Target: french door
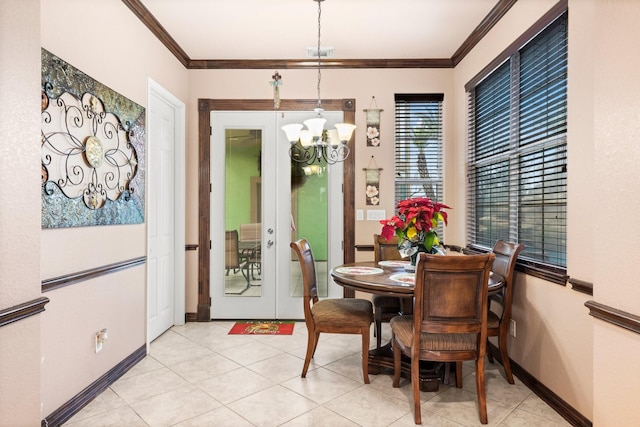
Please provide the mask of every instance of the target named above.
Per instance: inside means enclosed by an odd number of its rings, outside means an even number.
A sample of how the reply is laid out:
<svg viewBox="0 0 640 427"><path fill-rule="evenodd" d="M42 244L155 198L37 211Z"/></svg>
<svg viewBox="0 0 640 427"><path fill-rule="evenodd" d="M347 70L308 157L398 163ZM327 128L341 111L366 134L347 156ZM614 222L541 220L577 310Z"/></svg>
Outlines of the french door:
<svg viewBox="0 0 640 427"><path fill-rule="evenodd" d="M340 296L342 290L330 281L327 274L328 266L342 262L342 165L318 164L311 168L290 161L288 153L289 144L280 126L309 119L309 112L215 111L211 113L211 243L211 319L303 319L302 297L303 293L298 263L289 246L290 241L302 237L310 239L318 265L318 281L323 296ZM328 125L342 121L342 112L325 112Z"/></svg>

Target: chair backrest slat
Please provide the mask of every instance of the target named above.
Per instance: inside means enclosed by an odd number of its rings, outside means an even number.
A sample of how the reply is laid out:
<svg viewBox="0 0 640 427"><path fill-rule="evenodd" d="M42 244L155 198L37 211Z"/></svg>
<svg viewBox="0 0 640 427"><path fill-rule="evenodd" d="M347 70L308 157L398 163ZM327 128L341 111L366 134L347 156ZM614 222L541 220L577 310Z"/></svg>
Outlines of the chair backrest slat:
<svg viewBox="0 0 640 427"><path fill-rule="evenodd" d="M398 238L394 236L391 240L387 240L378 234L374 234L374 259L377 264L379 261L398 260L402 260L403 258L400 253L398 249Z"/></svg>
<svg viewBox="0 0 640 427"><path fill-rule="evenodd" d="M317 280L315 263L312 250L307 240L303 238L291 243L290 246L294 251L299 259L304 289L304 295L303 302L305 314L305 319L312 319L311 312L311 306L317 302L318 302Z"/></svg>
<svg viewBox="0 0 640 427"><path fill-rule="evenodd" d="M242 242L261 242L261 223L247 223L245 224L240 224L240 231L239 240Z"/></svg>
<svg viewBox="0 0 640 427"><path fill-rule="evenodd" d="M420 254L416 270L415 296L416 302L414 312L415 322L414 333L426 332L437 333L481 333L484 320L484 334L486 335L487 297L490 269L495 256L490 253L481 255L457 256L447 256Z"/></svg>
<svg viewBox="0 0 640 427"><path fill-rule="evenodd" d="M225 269L235 268L239 268L239 266L238 234L238 230L227 230L225 234L226 234L225 247Z"/></svg>
<svg viewBox="0 0 640 427"><path fill-rule="evenodd" d="M500 289L498 301L503 307L502 318L511 318L511 305L513 296L515 269L518 256L525 248L524 244L506 242L502 240L498 240L493 248L493 252L496 258L491 269L505 278L505 285Z"/></svg>

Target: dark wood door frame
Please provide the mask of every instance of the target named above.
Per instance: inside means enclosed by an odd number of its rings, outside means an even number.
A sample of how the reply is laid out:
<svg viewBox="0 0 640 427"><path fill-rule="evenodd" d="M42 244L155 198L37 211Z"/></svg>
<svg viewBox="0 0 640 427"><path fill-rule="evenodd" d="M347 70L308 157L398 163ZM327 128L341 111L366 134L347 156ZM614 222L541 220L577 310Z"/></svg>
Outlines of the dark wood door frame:
<svg viewBox="0 0 640 427"><path fill-rule="evenodd" d="M210 255L211 250L210 221L210 184L211 180L210 161L210 137L211 133L210 112L215 111L274 111L272 100L198 99L199 131L198 135L199 143L199 224L198 287L198 294L197 321L209 322L211 318ZM355 262L355 213L354 209L355 175L355 133L348 145L351 151L350 156L345 160L343 170L344 174L343 185L343 211L344 215L343 236L343 253L344 263ZM343 111L343 122L355 124L355 99L339 99L337 100L321 100L326 111ZM312 112L316 105L318 100L281 100L280 111L307 111ZM353 297L355 292L344 289L344 297Z"/></svg>

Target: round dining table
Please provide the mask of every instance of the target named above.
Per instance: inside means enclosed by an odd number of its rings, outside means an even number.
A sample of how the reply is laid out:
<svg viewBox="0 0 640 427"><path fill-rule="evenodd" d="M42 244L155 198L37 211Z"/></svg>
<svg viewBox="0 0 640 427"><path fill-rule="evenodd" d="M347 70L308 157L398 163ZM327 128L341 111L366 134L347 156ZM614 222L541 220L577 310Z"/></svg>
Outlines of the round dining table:
<svg viewBox="0 0 640 427"><path fill-rule="evenodd" d="M408 261L380 261L379 263L371 262L358 262L339 265L331 269L330 274L335 283L345 288L367 293L403 297L413 296L415 273L407 270ZM441 380L439 372L443 370L444 381L448 383L448 366L441 363L426 362L420 364L420 390L425 391L437 391ZM368 358L369 362L369 374L377 374L383 372L393 371L394 367L392 348L390 342L381 347L370 350ZM488 294L492 295L499 291L504 285L504 278L499 274L491 272L488 285ZM406 378L410 378L411 368L410 359L403 357L401 365L401 375ZM412 307L403 308L403 313L408 314L412 313Z"/></svg>

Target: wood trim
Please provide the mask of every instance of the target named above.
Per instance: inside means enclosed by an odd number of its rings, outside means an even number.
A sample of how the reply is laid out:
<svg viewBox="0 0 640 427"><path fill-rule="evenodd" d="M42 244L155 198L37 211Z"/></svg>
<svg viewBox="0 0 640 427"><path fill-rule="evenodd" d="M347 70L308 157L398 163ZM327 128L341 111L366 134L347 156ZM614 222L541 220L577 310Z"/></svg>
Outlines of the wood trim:
<svg viewBox="0 0 640 427"><path fill-rule="evenodd" d="M401 69L408 68L453 68L452 60L448 58L436 58L432 59L329 59L321 60L321 69L374 69L397 68ZM199 60L190 60L187 68L192 69L317 69L318 65L318 60L312 61L308 59L287 59L279 60L275 59L253 60L244 59L238 60L224 60L203 59Z"/></svg>
<svg viewBox="0 0 640 427"><path fill-rule="evenodd" d="M568 9L568 0L561 0L556 4L519 37L514 41L467 83L465 85L465 91L469 92L483 79L493 70L501 64L516 51L518 50L538 33L552 22Z"/></svg>
<svg viewBox="0 0 640 427"><path fill-rule="evenodd" d="M549 265L529 259L524 259L520 256L517 261L515 270L531 276L539 278L565 287L568 277L566 273L566 269L559 267ZM473 244L461 249L464 253L475 254L487 253L491 250L474 244Z"/></svg>
<svg viewBox="0 0 640 427"><path fill-rule="evenodd" d="M631 331L636 333L640 333L640 316L629 313L591 300L587 301L584 305L590 310L589 315L609 323Z"/></svg>
<svg viewBox="0 0 640 427"><path fill-rule="evenodd" d="M483 20L456 51L452 56L451 60L453 67L457 66L462 60L487 34L517 1L518 0L500 0Z"/></svg>
<svg viewBox="0 0 640 427"><path fill-rule="evenodd" d="M210 272L210 181L211 177L210 168L210 115L211 111L273 111L273 100L207 99L198 99L199 134L199 229L198 292L197 321L206 322L211 320L210 309L211 305ZM343 253L344 263L349 263L355 261L355 211L354 207L355 193L355 166L356 148L354 135L348 144L351 154L343 164L343 212L344 216L343 237ZM337 99L327 100L323 99L322 103L325 111L343 111L343 118L346 123L355 123L355 99ZM280 111L313 111L318 100L281 100ZM352 297L356 294L351 290L344 290L343 295L347 297Z"/></svg>
<svg viewBox="0 0 640 427"><path fill-rule="evenodd" d="M0 327L4 326L9 324L32 316L45 311L45 305L49 302L49 298L41 297L36 299L29 301L4 309L0 310Z"/></svg>
<svg viewBox="0 0 640 427"><path fill-rule="evenodd" d="M454 68L480 41L518 0L500 0L457 50L451 58L422 58L374 59L332 59L322 61L322 68L347 69L360 68L364 69L403 68ZM158 39L187 69L317 69L317 61L311 61L307 59L286 59L280 60L272 59L250 60L191 59L146 7L142 4L142 0L122 0L127 6Z"/></svg>
<svg viewBox="0 0 640 427"><path fill-rule="evenodd" d="M186 244L185 247L185 251L194 251L198 249L199 245L197 244Z"/></svg>
<svg viewBox="0 0 640 427"><path fill-rule="evenodd" d="M59 426L67 421L95 398L146 356L146 344L144 344L83 390L46 417L41 422L41 427L54 426Z"/></svg>
<svg viewBox="0 0 640 427"><path fill-rule="evenodd" d="M190 59L186 53L160 23L142 3L140 0L122 0L124 4L128 7L170 52L181 62L183 66L188 67Z"/></svg>
<svg viewBox="0 0 640 427"><path fill-rule="evenodd" d="M516 264L516 270L531 276L536 277L561 286L565 286L568 279L565 269L546 265L532 261L530 261L519 259Z"/></svg>
<svg viewBox="0 0 640 427"><path fill-rule="evenodd" d="M185 313L185 322L196 322L198 321L197 317L197 313L192 312L189 312Z"/></svg>
<svg viewBox="0 0 640 427"><path fill-rule="evenodd" d="M73 284L92 279L105 275L113 273L126 269L145 264L146 262L146 256L143 256L131 259L110 264L82 271L48 279L42 281L42 293L46 292Z"/></svg>
<svg viewBox="0 0 640 427"><path fill-rule="evenodd" d="M573 426L586 427L592 427L592 422L543 384L510 358L509 358L513 374L525 385L567 421ZM491 351L494 358L502 364L502 359L499 349L493 343L489 342L487 352Z"/></svg>
<svg viewBox="0 0 640 427"><path fill-rule="evenodd" d="M573 278L569 278L568 282L572 285L572 290L573 290L587 294L592 296L593 294L593 283L584 281L577 279Z"/></svg>

